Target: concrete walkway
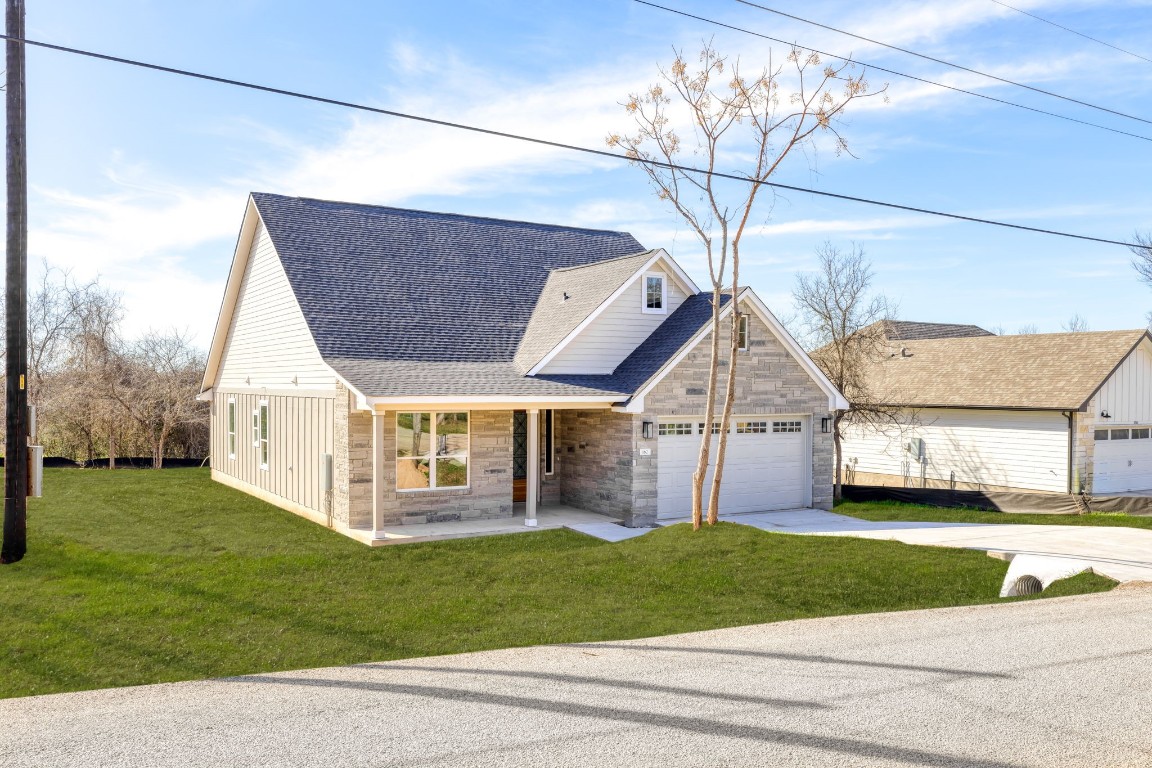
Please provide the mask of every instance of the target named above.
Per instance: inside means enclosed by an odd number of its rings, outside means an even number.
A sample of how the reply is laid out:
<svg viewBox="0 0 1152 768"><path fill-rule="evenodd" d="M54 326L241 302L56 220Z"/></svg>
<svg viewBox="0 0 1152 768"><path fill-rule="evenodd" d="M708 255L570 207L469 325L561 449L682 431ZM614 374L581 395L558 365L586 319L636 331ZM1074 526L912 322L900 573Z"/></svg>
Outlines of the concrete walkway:
<svg viewBox="0 0 1152 768"><path fill-rule="evenodd" d="M1020 554L1089 562L1094 572L1121 582L1152 581L1152 530L1118 527L910 522L872 522L820 510L804 509L725 516L721 520L748 525L767 531L809 535L842 536L900 541L907 544L975 549L1002 554L1006 560ZM661 525L676 524L674 521L661 521Z"/></svg>
<svg viewBox="0 0 1152 768"><path fill-rule="evenodd" d="M783 622L650 639L510 649L481 653L0 701L0 749L6 767L163 768L342 766L425 768L531 767L668 768L708 767L899 768L930 766L965 768L1123 768L1152 765L1152 588L1122 588L1108 593L1031 602Z"/></svg>

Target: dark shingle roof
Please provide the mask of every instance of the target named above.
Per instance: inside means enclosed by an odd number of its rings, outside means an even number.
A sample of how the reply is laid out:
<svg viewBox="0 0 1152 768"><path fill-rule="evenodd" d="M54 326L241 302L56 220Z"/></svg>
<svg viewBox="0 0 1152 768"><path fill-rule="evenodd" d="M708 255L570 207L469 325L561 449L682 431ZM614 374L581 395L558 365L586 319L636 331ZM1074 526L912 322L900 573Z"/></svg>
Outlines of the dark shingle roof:
<svg viewBox="0 0 1152 768"><path fill-rule="evenodd" d="M594 263L644 251L643 246L628 233L574 228L254 193L253 200L274 244L319 351L329 364L350 359L419 362L511 363L550 270Z"/></svg>
<svg viewBox="0 0 1152 768"><path fill-rule="evenodd" d="M701 293L687 298L676 310L609 375L542 374L533 377L523 376L512 362L455 362L399 361L331 358L326 361L347 381L363 394L374 397L435 396L614 396L624 401L653 376L711 320L711 294Z"/></svg>
<svg viewBox="0 0 1152 768"><path fill-rule="evenodd" d="M893 341L993 336L993 333L975 325L934 323L906 321L884 321L886 326L885 331L886 338Z"/></svg>

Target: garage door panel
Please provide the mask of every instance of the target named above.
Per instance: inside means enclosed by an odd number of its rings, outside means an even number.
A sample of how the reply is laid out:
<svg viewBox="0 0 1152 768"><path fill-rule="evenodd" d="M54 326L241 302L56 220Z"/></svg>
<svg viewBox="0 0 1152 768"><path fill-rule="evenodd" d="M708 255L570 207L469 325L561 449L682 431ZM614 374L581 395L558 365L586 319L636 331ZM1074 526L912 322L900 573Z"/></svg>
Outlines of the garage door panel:
<svg viewBox="0 0 1152 768"><path fill-rule="evenodd" d="M1094 468L1093 493L1118 493L1152 488L1152 439L1096 440L1094 448Z"/></svg>
<svg viewBox="0 0 1152 768"><path fill-rule="evenodd" d="M740 419L736 423L758 418L770 425L775 421L801 422L801 432L739 432L734 428L728 438L720 501L722 513L748 512L800 507L807 503L808 493L807 483L808 421L792 417L749 417ZM658 445L658 515L662 518L686 516L691 512L691 477L696 468L700 434L686 435L660 435ZM709 492L715 463L705 477L705 495ZM717 445L714 438L712 449L714 458Z"/></svg>

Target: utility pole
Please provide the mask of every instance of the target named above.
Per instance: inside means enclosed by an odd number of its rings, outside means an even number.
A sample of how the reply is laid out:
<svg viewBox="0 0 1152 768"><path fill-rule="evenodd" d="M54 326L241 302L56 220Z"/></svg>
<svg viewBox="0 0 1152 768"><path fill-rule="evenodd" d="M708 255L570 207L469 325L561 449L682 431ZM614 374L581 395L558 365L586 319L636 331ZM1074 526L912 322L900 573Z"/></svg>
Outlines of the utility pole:
<svg viewBox="0 0 1152 768"><path fill-rule="evenodd" d="M27 317L27 172L25 69L25 0L6 0L6 127L7 207L6 294L6 417L4 521L0 563L8 564L21 560L26 552L26 519L28 482Z"/></svg>

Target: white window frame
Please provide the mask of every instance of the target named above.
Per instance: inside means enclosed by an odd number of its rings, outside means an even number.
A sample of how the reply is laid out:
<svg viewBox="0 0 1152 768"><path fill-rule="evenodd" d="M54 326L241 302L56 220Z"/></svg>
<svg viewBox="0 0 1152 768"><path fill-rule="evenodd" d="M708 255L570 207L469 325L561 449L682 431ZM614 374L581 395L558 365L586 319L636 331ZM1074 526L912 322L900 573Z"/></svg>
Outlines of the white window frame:
<svg viewBox="0 0 1152 768"><path fill-rule="evenodd" d="M227 454L230 460L236 460L236 451L238 439L237 429L238 425L238 413L237 400L234 396L227 399L226 414Z"/></svg>
<svg viewBox="0 0 1152 768"><path fill-rule="evenodd" d="M648 272L643 275L641 287L641 309L643 313L652 314L667 314L668 300L668 280L666 274L659 272ZM652 308L648 307L648 281L651 279L659 279L661 291L661 306L658 308Z"/></svg>
<svg viewBox="0 0 1152 768"><path fill-rule="evenodd" d="M749 351L749 316L745 313L740 313L738 320L738 325L737 334L739 351Z"/></svg>
<svg viewBox="0 0 1152 768"><path fill-rule="evenodd" d="M393 422L394 428L399 429L398 419L402 413L417 415L425 413L429 414L429 453L427 457L429 461L429 486L425 488L399 488L399 462L404 461L415 461L426 457L420 456L401 457L398 452L399 446L398 436L395 440L396 444L394 459L396 463L397 475L394 479L397 493L417 493L448 490L469 490L472 466L471 455L471 431L472 419L470 411L451 410L453 411L398 411ZM466 476L464 485L456 486L436 486L436 460L441 459L459 458L461 454L447 454L440 456L435 452L438 444L437 423L437 416L443 413L466 413L468 422L468 430L465 434L465 450L463 454L466 464Z"/></svg>
<svg viewBox="0 0 1152 768"><path fill-rule="evenodd" d="M270 413L270 408L268 399L258 400L257 417L258 429L256 442L258 463L261 470L268 470L270 461L270 443L269 439L270 431L269 419Z"/></svg>

